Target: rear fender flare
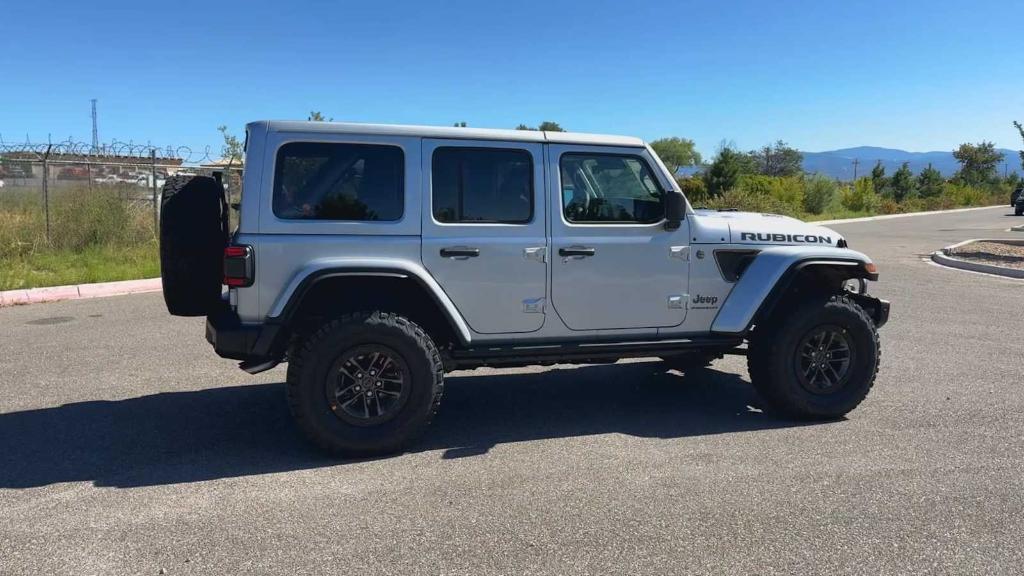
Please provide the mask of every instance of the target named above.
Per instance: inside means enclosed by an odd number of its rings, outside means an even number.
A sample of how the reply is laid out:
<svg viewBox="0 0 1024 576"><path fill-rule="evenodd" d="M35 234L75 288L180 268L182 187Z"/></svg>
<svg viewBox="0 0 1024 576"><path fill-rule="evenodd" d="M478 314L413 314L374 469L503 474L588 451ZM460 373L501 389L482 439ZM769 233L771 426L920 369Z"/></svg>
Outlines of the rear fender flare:
<svg viewBox="0 0 1024 576"><path fill-rule="evenodd" d="M471 343L472 337L470 330L454 304L440 286L424 268L415 263L404 260L390 259L324 259L314 261L296 273L286 288L275 301L271 309L268 320L273 323L288 324L292 316L299 307L303 298L317 282L333 278L348 276L358 277L381 276L412 279L437 303L454 331L464 345Z"/></svg>

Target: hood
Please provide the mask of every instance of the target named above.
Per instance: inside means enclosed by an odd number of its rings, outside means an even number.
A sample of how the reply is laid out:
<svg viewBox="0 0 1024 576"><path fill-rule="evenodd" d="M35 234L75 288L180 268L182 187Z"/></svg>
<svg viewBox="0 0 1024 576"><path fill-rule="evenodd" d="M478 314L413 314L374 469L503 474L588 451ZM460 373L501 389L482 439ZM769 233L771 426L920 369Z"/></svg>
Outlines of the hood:
<svg viewBox="0 0 1024 576"><path fill-rule="evenodd" d="M717 241L725 241L724 232L728 232L728 241L734 244L750 244L839 246L843 237L832 229L804 222L794 218L782 215L747 212L697 210L695 219L699 226L711 233L707 236Z"/></svg>

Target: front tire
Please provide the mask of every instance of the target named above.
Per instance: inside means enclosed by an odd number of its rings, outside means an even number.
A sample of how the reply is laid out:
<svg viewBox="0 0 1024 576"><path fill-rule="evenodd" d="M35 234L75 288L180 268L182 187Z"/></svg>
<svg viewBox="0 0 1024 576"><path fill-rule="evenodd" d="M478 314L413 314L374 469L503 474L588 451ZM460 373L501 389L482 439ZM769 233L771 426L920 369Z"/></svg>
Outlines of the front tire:
<svg viewBox="0 0 1024 576"><path fill-rule="evenodd" d="M427 426L438 408L443 390L443 367L437 348L422 328L404 317L389 313L376 311L351 314L328 322L313 334L293 347L289 355L288 382L287 389L289 405L296 422L309 439L325 450L337 456L369 456L397 452L417 438Z"/></svg>
<svg viewBox="0 0 1024 576"><path fill-rule="evenodd" d="M748 368L754 387L774 410L793 418L813 420L840 418L855 408L867 395L874 383L879 363L880 351L878 334L874 323L862 308L845 295L813 300L775 315L774 320L757 327L751 339L748 357Z"/></svg>

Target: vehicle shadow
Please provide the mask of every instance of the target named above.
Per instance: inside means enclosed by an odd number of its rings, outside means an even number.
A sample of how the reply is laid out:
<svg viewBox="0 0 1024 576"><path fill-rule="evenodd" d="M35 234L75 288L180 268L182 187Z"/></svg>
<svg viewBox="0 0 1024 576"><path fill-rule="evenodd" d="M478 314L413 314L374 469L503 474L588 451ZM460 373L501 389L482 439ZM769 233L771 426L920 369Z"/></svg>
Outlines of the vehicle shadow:
<svg viewBox="0 0 1024 576"><path fill-rule="evenodd" d="M339 465L347 462L329 458L308 444L293 425L284 400L284 384L262 384L156 394L116 401L79 402L51 408L0 414L0 488L29 488L64 482L90 481L99 486L130 487L171 484ZM442 457L448 459L484 454L494 445L539 439L615 433L666 439L793 426L798 423L777 419L751 408L759 403L749 384L734 374L705 369L688 376L665 372L660 362L564 368L539 374L483 375L471 372L449 376L440 412L423 439L410 451L443 450Z"/></svg>

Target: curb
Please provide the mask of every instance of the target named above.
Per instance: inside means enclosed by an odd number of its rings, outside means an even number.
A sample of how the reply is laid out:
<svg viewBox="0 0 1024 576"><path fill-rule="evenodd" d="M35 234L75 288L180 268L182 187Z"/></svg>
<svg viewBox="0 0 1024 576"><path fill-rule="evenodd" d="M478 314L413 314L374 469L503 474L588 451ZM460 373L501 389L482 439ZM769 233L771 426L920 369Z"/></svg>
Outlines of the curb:
<svg viewBox="0 0 1024 576"><path fill-rule="evenodd" d="M996 205L992 206L974 207L943 210L919 212L915 212L855 218L815 221L807 221L807 223L817 225L824 225L865 222L920 216L948 214L973 211L1000 208L1005 208L1005 205Z"/></svg>
<svg viewBox="0 0 1024 576"><path fill-rule="evenodd" d="M162 287L160 278L147 279L47 287L40 288L0 291L0 307L67 300L75 300L160 291Z"/></svg>
<svg viewBox="0 0 1024 576"><path fill-rule="evenodd" d="M936 263L945 266L958 269L1011 278L1024 279L1024 270L1003 267L967 261L950 256L949 252L954 249L975 242L988 241L1008 243L1014 245L1024 246L1024 240L1010 239L972 239L948 246L931 254L931 260Z"/></svg>

